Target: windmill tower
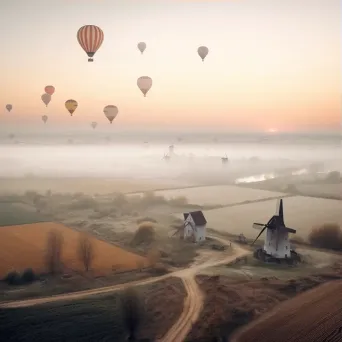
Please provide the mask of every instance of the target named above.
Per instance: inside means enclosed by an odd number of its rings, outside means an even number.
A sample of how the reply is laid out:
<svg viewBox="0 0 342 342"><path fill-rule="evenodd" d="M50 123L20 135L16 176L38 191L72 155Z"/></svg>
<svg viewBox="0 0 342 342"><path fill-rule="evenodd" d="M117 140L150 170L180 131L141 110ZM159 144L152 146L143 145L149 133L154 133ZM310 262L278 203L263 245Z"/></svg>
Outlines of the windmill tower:
<svg viewBox="0 0 342 342"><path fill-rule="evenodd" d="M284 221L283 205L283 201L281 198L277 203L276 213L266 224L256 223L253 224L253 228L259 229L262 227L260 232L252 244L252 246L266 229L266 236L263 248L260 252L266 256L278 259L284 259L291 258L293 253L290 249L289 233L296 233L296 230L286 227Z"/></svg>

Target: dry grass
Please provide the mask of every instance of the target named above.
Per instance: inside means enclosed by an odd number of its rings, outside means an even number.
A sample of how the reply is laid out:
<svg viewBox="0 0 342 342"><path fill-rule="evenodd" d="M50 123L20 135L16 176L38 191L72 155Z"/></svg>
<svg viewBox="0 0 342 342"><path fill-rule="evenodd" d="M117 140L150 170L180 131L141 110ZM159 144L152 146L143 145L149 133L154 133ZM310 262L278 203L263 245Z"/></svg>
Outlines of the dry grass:
<svg viewBox="0 0 342 342"><path fill-rule="evenodd" d="M314 226L320 225L330 221L342 225L342 218L341 201L308 197L296 196L284 199L284 213L286 225L297 230L295 235L306 239ZM276 200L270 200L268 201L246 204L232 207L209 210L204 212L208 222L208 227L218 231L234 234L238 234L242 233L248 238L257 237L258 231L252 228L253 222L257 222L266 223L275 212L276 206Z"/></svg>
<svg viewBox="0 0 342 342"><path fill-rule="evenodd" d="M327 198L329 197L334 198L342 198L342 183L338 184L300 184L296 185L297 190L301 193L306 196L314 196L319 197L321 196Z"/></svg>
<svg viewBox="0 0 342 342"><path fill-rule="evenodd" d="M306 315L306 307L300 299L302 296L300 294L332 279L342 279L342 273L338 270L330 270L330 273L293 279L280 280L274 277L255 279L257 280L232 280L231 277L217 276L198 276L197 279L202 290L206 295L204 306L199 319L195 324L187 339L190 342L200 342L215 341L214 338L224 337L230 341L233 333L239 328L247 324L256 319L261 318L274 308L276 308L288 299L295 297L294 302L298 298L301 304L296 305L297 311L302 306L304 312L299 314L292 312L293 321L297 320L297 317L302 317L304 322ZM286 331L285 324L291 319L290 314L287 319L286 316L278 315L278 322L268 323L266 319L267 328L260 335L248 334L251 339L241 341L245 342L250 341L256 342L267 341L289 341L289 340L279 338L284 336L277 330L269 328L276 326ZM315 305L312 310L317 312L317 306ZM289 333L293 330L289 327L287 329ZM304 340L310 342L319 340ZM253 340L256 336L260 338Z"/></svg>
<svg viewBox="0 0 342 342"><path fill-rule="evenodd" d="M48 233L53 230L60 232L63 236L64 240L62 256L62 262L64 267L81 272L83 271L84 267L77 254L80 233L60 224L50 222L18 226L4 227L0 228L0 277L4 277L9 271L14 270L21 271L30 267L37 273L43 273L47 271L44 257ZM147 259L92 237L91 239L95 253L92 265L95 275L99 275L106 274L112 271L114 265L116 270L125 270L136 269L138 263L148 265Z"/></svg>
<svg viewBox="0 0 342 342"><path fill-rule="evenodd" d="M166 190L164 191L155 191L155 196L161 196L171 201L177 199L176 202L180 205L186 205L184 199L187 199L187 202L194 205L208 206L213 205L227 205L247 201L259 200L265 198L280 197L282 193L244 188L235 186L230 186L227 185L223 186L207 186L190 188Z"/></svg>

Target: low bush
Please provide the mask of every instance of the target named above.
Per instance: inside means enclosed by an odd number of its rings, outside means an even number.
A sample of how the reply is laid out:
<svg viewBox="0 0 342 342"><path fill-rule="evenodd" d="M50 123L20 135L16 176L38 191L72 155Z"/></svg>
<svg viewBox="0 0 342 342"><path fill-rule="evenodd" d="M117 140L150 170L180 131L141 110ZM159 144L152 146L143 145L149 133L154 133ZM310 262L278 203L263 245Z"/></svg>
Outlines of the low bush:
<svg viewBox="0 0 342 342"><path fill-rule="evenodd" d="M12 271L7 274L7 275L4 279L5 282L9 285L20 285L21 283L21 278L20 274L16 271Z"/></svg>
<svg viewBox="0 0 342 342"><path fill-rule="evenodd" d="M30 283L36 280L36 276L32 268L25 269L21 276L22 282L25 283Z"/></svg>
<svg viewBox="0 0 342 342"><path fill-rule="evenodd" d="M337 250L342 250L342 231L338 224L332 223L327 223L323 225L312 229L311 233L309 235L309 241L312 246L319 248L323 248Z"/></svg>
<svg viewBox="0 0 342 342"><path fill-rule="evenodd" d="M146 244L152 243L155 239L155 227L154 223L146 221L140 223L132 241L133 244L138 245L144 243L148 243Z"/></svg>

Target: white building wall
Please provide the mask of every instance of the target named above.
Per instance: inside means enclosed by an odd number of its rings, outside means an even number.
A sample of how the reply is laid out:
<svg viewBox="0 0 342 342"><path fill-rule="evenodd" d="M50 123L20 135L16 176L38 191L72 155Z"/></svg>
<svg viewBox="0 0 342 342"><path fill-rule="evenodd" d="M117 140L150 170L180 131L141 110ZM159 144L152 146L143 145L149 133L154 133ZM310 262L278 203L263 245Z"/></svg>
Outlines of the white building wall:
<svg viewBox="0 0 342 342"><path fill-rule="evenodd" d="M290 248L289 235L287 231L267 229L266 232L266 237L264 245L264 249L266 253L274 257L278 258L282 258L291 257ZM278 245L277 242L277 236L278 238Z"/></svg>
<svg viewBox="0 0 342 342"><path fill-rule="evenodd" d="M197 242L201 242L206 240L206 227L205 225L203 226L197 226L196 228L195 237L195 241Z"/></svg>

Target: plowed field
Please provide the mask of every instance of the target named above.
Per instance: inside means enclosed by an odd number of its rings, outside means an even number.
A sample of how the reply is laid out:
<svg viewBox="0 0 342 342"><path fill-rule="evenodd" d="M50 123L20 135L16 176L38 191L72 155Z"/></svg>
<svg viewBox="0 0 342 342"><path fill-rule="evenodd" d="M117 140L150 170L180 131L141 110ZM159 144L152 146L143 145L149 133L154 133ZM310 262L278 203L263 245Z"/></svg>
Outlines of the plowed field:
<svg viewBox="0 0 342 342"><path fill-rule="evenodd" d="M40 223L16 226L0 227L0 279L12 270L21 271L27 268L32 268L37 272L42 272L46 271L44 258L47 238L48 234L51 230L56 230L62 233L64 242L62 252L62 261L65 268L79 271L83 271L82 263L80 262L77 254L79 239L79 233L61 224L49 222L47 223ZM138 268L138 266L147 265L147 259L135 254L92 237L91 238L94 250L94 259L91 268L97 275L111 272L113 267L117 270L126 270Z"/></svg>
<svg viewBox="0 0 342 342"><path fill-rule="evenodd" d="M245 328L231 340L235 342L286 342L290 341L295 342L338 342L342 341L342 281L334 281L320 286L292 299L282 303L273 311L260 317L260 318Z"/></svg>

